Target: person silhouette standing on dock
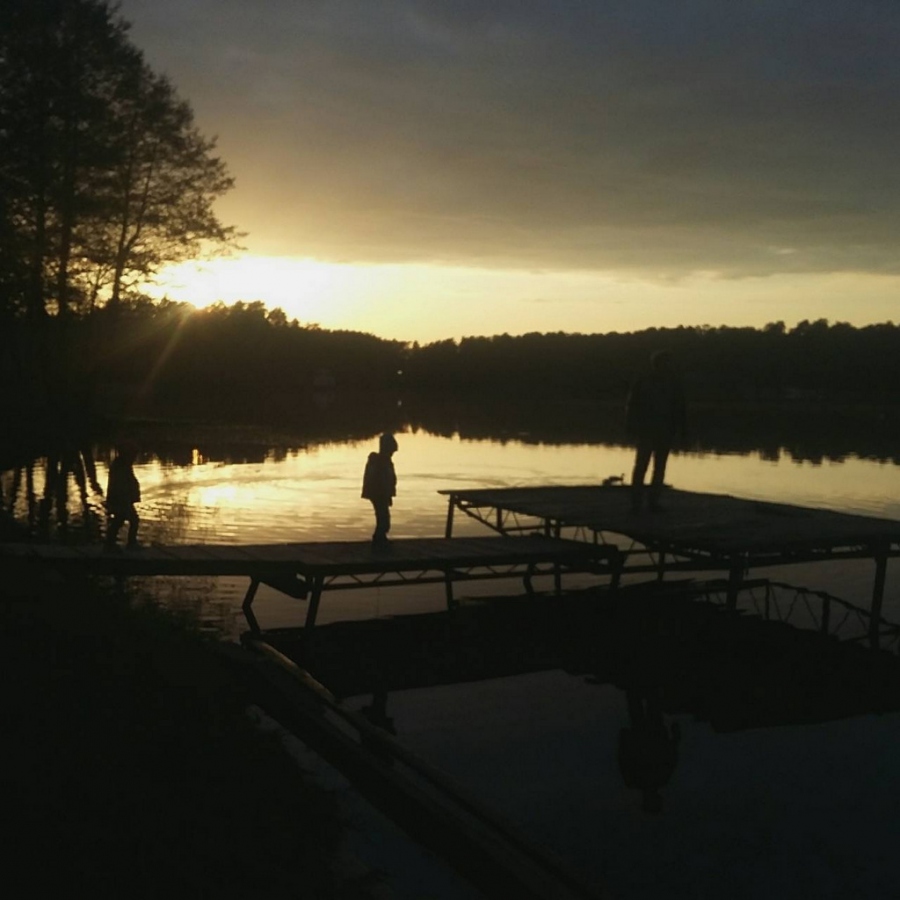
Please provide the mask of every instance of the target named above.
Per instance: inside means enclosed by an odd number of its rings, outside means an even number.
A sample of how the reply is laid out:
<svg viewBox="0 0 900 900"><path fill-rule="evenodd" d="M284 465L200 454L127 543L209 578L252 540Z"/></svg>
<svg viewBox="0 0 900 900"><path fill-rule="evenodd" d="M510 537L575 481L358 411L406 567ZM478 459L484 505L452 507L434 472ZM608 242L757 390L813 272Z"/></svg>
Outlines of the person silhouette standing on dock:
<svg viewBox="0 0 900 900"><path fill-rule="evenodd" d="M116 455L109 467L106 503L108 518L106 545L109 549L116 545L119 531L125 521L129 523L127 542L128 547L136 547L139 518L135 505L141 498L140 485L133 469L137 451L133 442L125 441L119 447Z"/></svg>
<svg viewBox="0 0 900 900"><path fill-rule="evenodd" d="M365 467L361 497L371 502L375 513L375 530L372 536L373 546L383 546L389 543L388 535L391 525L391 513L392 499L396 494L396 475L392 459L393 454L397 451L398 446L393 434L385 433L379 437L379 451L370 453Z"/></svg>
<svg viewBox="0 0 900 900"><path fill-rule="evenodd" d="M626 430L637 446L631 484L631 500L634 511L640 511L643 505L644 481L651 459L653 464L649 498L650 511L661 510L660 497L663 487L668 457L676 441L684 439L686 428L686 404L682 384L675 371L672 355L667 351L660 351L652 355L650 369L636 380L629 394L626 410Z"/></svg>

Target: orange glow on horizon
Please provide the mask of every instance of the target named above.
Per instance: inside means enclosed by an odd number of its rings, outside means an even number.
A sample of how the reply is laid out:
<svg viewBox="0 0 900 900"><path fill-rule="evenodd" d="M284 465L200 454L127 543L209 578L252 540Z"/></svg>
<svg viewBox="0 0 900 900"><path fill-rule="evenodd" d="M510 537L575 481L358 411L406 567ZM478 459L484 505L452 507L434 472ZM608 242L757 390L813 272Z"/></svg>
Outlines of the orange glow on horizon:
<svg viewBox="0 0 900 900"><path fill-rule="evenodd" d="M145 291L151 298L186 302L200 308L217 303L262 302L268 309L281 308L289 318L331 330L363 331L391 340L428 342L453 338L534 332L603 333L702 325L758 328L782 318L790 328L803 319L845 321L857 326L896 319L896 296L900 277L839 273L722 280L711 272L673 281L655 281L605 271L497 269L444 265L437 262L377 263L331 262L309 258L248 254L205 261L190 261L167 267ZM848 308L848 296L861 298Z"/></svg>
<svg viewBox="0 0 900 900"><path fill-rule="evenodd" d="M351 327L343 322L345 312L359 294L365 277L359 266L324 262L307 258L248 256L205 261L187 261L166 268L147 291L155 299L166 297L202 308L220 302L230 305L239 301L250 302L261 301L270 309L279 307L291 318L296 318L305 324L315 323L330 327Z"/></svg>

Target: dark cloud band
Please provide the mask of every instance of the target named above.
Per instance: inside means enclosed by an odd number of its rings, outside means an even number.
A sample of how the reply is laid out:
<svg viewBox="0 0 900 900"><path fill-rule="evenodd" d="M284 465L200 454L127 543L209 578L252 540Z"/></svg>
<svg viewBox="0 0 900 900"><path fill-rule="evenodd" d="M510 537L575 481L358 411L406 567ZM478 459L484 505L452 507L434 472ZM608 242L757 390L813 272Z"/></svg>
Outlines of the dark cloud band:
<svg viewBox="0 0 900 900"><path fill-rule="evenodd" d="M222 149L239 182L229 213L255 242L327 258L393 261L432 259L482 265L600 268L662 274L713 271L728 275L815 271L895 272L900 222L900 192L894 163L900 120L893 112L900 87L900 4L870 0L728 4L715 0L676 4L663 0L627 2L343 2L126 0L121 11L135 22L135 39L174 79L197 109L205 128L220 133Z"/></svg>

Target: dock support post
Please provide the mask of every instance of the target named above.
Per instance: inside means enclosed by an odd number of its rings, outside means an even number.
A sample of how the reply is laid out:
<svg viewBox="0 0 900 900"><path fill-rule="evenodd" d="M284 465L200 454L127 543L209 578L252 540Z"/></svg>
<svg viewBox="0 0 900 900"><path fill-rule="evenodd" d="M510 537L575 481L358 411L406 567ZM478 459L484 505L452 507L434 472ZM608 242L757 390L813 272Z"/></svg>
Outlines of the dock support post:
<svg viewBox="0 0 900 900"><path fill-rule="evenodd" d="M869 636L871 647L878 649L880 634L880 623L886 575L888 551L886 546L880 545L875 548L875 574L870 612L870 623Z"/></svg>
<svg viewBox="0 0 900 900"><path fill-rule="evenodd" d="M618 589L621 579L622 571L624 567L625 559L624 554L620 551L618 547L612 548L609 559L611 568L611 572L609 590L614 591Z"/></svg>
<svg viewBox="0 0 900 900"><path fill-rule="evenodd" d="M727 593L727 608L731 611L735 611L737 604L737 599L743 579L743 572L744 568L743 561L740 557L736 556L731 558L730 562Z"/></svg>
<svg viewBox="0 0 900 900"><path fill-rule="evenodd" d="M249 625L252 632L257 633L260 631L258 622L252 610L252 606L259 584L259 579L251 577L251 581L242 604L242 611Z"/></svg>
<svg viewBox="0 0 900 900"><path fill-rule="evenodd" d="M448 500L448 509L445 527L445 538L451 538L452 536L453 523L454 519L454 510L456 503L456 495L451 493Z"/></svg>
<svg viewBox="0 0 900 900"><path fill-rule="evenodd" d="M562 594L562 571L560 563L556 561L553 566L554 587L555 595L558 596ZM552 530L552 537L556 540L561 539L561 520L554 520Z"/></svg>
<svg viewBox="0 0 900 900"><path fill-rule="evenodd" d="M657 563L657 581L662 582L665 576L666 554L666 549L664 546L659 549L659 555Z"/></svg>
<svg viewBox="0 0 900 900"><path fill-rule="evenodd" d="M309 603L305 624L304 637L314 628L323 587L323 576L315 576L312 581Z"/></svg>
<svg viewBox="0 0 900 900"><path fill-rule="evenodd" d="M445 578L445 595L448 612L454 610L458 605L456 600L455 600L453 588L453 579L449 570L444 572Z"/></svg>

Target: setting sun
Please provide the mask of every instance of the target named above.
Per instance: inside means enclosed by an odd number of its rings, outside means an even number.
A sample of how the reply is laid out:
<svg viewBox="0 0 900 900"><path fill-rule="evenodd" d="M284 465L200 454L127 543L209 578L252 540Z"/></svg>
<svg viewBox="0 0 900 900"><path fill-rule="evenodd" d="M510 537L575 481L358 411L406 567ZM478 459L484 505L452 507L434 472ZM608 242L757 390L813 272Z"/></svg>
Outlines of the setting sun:
<svg viewBox="0 0 900 900"><path fill-rule="evenodd" d="M350 327L347 318L363 287L364 275L359 266L321 262L311 259L283 257L244 256L203 262L189 261L169 267L161 273L155 285L148 287L148 293L157 298L166 296L173 300L188 302L200 308L220 301L226 304L242 301L262 300L269 308L280 307L292 318L329 327Z"/></svg>

